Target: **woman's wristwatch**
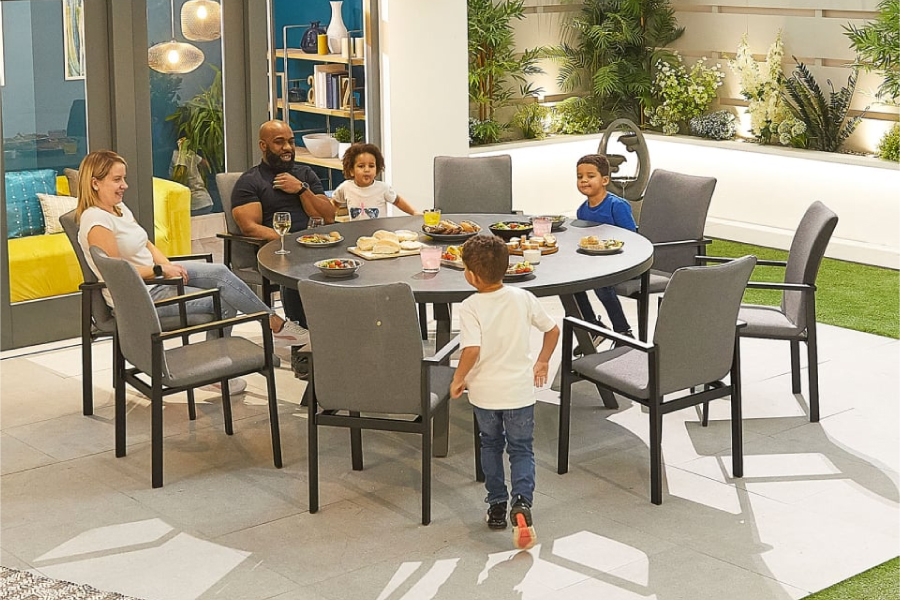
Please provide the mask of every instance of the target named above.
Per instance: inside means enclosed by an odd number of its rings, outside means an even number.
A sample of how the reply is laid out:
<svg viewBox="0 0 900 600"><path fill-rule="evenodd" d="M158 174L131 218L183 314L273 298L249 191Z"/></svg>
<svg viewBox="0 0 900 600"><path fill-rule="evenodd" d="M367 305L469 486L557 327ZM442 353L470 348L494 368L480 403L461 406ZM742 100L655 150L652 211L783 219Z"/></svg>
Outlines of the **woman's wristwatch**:
<svg viewBox="0 0 900 600"><path fill-rule="evenodd" d="M153 273L155 277L162 277L163 275L163 269L162 265L158 264L153 264Z"/></svg>

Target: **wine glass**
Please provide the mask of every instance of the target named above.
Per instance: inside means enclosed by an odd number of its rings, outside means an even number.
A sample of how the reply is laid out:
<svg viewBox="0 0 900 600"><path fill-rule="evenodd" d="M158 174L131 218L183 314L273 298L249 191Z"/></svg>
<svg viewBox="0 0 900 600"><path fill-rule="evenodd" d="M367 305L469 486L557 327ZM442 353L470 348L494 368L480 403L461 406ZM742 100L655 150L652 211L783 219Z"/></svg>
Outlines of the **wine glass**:
<svg viewBox="0 0 900 600"><path fill-rule="evenodd" d="M324 218L320 217L309 217L308 225L307 228L310 229L315 228L320 226L325 225Z"/></svg>
<svg viewBox="0 0 900 600"><path fill-rule="evenodd" d="M279 235L281 239L281 249L274 252L281 255L290 253L290 251L284 249L284 237L290 229L291 225L291 216L289 212L275 212L273 219L273 227Z"/></svg>

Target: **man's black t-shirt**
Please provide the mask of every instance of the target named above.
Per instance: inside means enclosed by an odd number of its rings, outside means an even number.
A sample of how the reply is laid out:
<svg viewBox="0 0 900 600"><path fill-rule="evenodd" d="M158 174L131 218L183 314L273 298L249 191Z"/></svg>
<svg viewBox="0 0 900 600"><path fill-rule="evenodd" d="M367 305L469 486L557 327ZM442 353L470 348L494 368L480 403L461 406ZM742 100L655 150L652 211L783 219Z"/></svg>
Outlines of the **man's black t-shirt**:
<svg viewBox="0 0 900 600"><path fill-rule="evenodd" d="M260 164L243 173L236 183L232 195L232 208L259 201L262 206L262 224L271 228L274 212L285 211L291 213L291 233L307 228L309 218L303 208L298 194L292 194L274 188L274 179L277 173L263 160ZM299 180L308 183L313 194L324 194L324 189L322 183L313 170L307 165L295 163L290 173Z"/></svg>

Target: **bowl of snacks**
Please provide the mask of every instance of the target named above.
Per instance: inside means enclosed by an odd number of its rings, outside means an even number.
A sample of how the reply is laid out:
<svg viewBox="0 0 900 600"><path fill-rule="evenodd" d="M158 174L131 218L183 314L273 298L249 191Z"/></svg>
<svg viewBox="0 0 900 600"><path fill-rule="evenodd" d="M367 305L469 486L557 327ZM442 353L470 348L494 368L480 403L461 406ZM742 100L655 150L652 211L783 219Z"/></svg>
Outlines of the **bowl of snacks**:
<svg viewBox="0 0 900 600"><path fill-rule="evenodd" d="M540 215L538 216L532 216L531 219L532 223L536 218L549 218L551 221L551 231L556 231L560 230L566 221L567 217L563 215Z"/></svg>
<svg viewBox="0 0 900 600"><path fill-rule="evenodd" d="M495 235L500 237L507 241L514 237L520 237L524 234L530 234L534 228L530 222L520 221L502 221L494 223L489 226L490 231Z"/></svg>
<svg viewBox="0 0 900 600"><path fill-rule="evenodd" d="M613 254L619 252L624 245L624 241L611 239L600 239L596 236L585 236L579 242L579 250L584 253L588 254L601 255Z"/></svg>
<svg viewBox="0 0 900 600"><path fill-rule="evenodd" d="M436 225L423 225L422 229L424 233L436 241L447 242L451 243L464 241L469 238L475 235L481 230L481 226L474 222L467 220L463 220L458 223L447 219L443 219Z"/></svg>
<svg viewBox="0 0 900 600"><path fill-rule="evenodd" d="M361 266L362 262L355 259L334 258L317 261L314 265L326 276L339 278L342 277L348 277L354 275Z"/></svg>
<svg viewBox="0 0 900 600"><path fill-rule="evenodd" d="M306 234L297 238L297 242L301 245L307 247L331 247L336 245L343 241L343 237L337 232L332 232L325 234L321 234L317 233L313 234Z"/></svg>

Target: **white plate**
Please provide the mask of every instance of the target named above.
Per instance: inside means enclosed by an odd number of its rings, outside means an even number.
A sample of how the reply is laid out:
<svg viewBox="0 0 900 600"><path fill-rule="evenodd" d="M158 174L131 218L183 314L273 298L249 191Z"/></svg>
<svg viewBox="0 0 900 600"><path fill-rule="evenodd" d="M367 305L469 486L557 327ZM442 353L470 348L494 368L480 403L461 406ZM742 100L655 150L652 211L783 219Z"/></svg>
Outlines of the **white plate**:
<svg viewBox="0 0 900 600"><path fill-rule="evenodd" d="M343 241L343 237L331 241L325 242L311 242L303 241L302 236L296 239L297 243L303 246L311 248L323 248L332 247L337 245Z"/></svg>
<svg viewBox="0 0 900 600"><path fill-rule="evenodd" d="M594 255L608 255L617 253L622 251L623 246L624 248L624 243L616 247L612 248L597 248L583 247L579 246L578 250L585 254Z"/></svg>

